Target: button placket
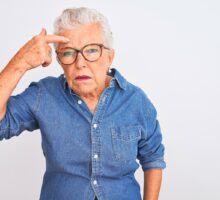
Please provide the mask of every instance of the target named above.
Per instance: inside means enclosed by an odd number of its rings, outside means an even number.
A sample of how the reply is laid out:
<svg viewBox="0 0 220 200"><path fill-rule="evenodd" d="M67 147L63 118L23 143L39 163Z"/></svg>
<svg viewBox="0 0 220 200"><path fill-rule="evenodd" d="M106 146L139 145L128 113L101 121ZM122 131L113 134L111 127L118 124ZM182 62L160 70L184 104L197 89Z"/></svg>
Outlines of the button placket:
<svg viewBox="0 0 220 200"><path fill-rule="evenodd" d="M100 100L95 113L94 113L91 125L92 152L91 156L92 166L91 183L94 187L95 190L99 190L99 192L101 192L100 190L102 187L100 182L99 184L98 176L99 178L102 169L101 168L101 145L100 146L101 138L101 121L103 117L104 113L106 109L108 97L110 92L110 90L106 90Z"/></svg>

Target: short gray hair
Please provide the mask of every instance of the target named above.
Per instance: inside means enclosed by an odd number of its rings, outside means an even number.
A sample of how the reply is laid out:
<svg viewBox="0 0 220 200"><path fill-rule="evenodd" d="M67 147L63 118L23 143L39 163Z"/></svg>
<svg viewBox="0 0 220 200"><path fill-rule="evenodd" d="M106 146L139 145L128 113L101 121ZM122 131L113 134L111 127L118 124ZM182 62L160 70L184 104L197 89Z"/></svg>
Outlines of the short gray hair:
<svg viewBox="0 0 220 200"><path fill-rule="evenodd" d="M74 8L70 8L63 10L62 14L55 19L54 26L54 34L57 34L63 31L68 29L72 29L78 26L93 23L99 23L103 31L104 46L105 45L110 48L113 48L113 39L112 34L107 18L99 12L97 10L84 7L80 7L78 8L72 7ZM55 47L56 49L56 44Z"/></svg>

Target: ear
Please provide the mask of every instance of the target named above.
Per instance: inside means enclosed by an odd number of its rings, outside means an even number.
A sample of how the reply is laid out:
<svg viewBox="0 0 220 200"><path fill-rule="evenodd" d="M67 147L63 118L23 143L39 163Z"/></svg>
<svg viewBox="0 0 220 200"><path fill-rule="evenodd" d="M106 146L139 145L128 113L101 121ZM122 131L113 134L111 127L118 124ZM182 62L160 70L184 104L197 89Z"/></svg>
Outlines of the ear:
<svg viewBox="0 0 220 200"><path fill-rule="evenodd" d="M116 50L112 49L110 50L109 51L108 57L109 61L109 67L112 63L115 55L115 51Z"/></svg>

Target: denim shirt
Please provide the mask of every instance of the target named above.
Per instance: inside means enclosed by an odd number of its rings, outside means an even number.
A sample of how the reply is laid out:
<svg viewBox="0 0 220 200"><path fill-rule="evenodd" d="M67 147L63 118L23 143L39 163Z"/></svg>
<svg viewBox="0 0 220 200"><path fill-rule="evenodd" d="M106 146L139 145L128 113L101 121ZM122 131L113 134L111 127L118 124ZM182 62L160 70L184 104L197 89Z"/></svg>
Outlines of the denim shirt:
<svg viewBox="0 0 220 200"><path fill-rule="evenodd" d="M110 83L100 96L96 110L93 114L87 106L84 100L69 87L63 73L57 77L48 76L36 82L34 81L21 93L10 97L7 104L7 111L5 116L0 122L0 140L5 139L9 139L20 134L25 130L32 131L40 129L42 141L42 148L46 163L46 168L41 189L40 200L94 200L95 195L100 200L141 200L141 196L140 187L134 175L140 164L143 171L154 168L164 169L166 166L164 159L164 146L162 143L162 136L156 110L152 103L143 90L129 82L124 78L116 68L112 68L108 75L112 76Z"/></svg>

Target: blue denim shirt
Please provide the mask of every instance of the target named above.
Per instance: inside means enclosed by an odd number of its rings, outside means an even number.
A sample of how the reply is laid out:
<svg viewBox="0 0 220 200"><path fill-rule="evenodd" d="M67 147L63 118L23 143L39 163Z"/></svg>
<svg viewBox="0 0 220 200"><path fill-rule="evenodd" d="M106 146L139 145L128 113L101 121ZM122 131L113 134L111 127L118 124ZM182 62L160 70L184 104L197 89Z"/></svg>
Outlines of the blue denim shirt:
<svg viewBox="0 0 220 200"><path fill-rule="evenodd" d="M7 112L4 118L0 122L0 140L17 136L25 130L32 131L40 128L42 140L42 148L46 163L46 169L41 190L40 200L94 200L95 195L100 200L141 200L140 187L134 175L140 164L143 170L147 170L153 168L165 168L166 166L164 159L164 146L162 143L162 136L159 123L157 119L157 113L155 108L143 90L127 81L116 68L112 68L112 72L107 75L113 76L109 85L102 93L95 112L91 112L82 98L75 93L69 86L63 73L57 77L47 77L42 79L37 82L32 82L22 93L10 97L7 104Z"/></svg>

